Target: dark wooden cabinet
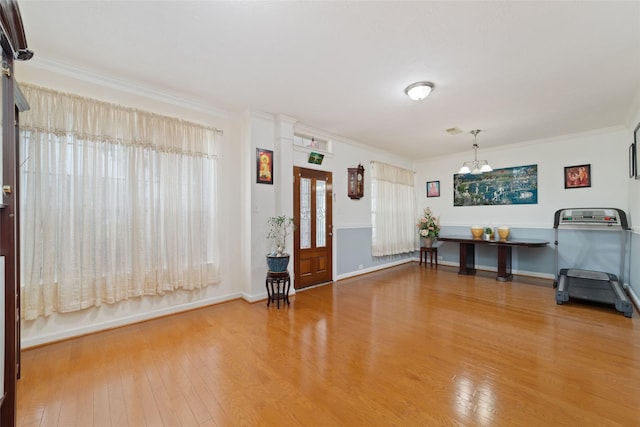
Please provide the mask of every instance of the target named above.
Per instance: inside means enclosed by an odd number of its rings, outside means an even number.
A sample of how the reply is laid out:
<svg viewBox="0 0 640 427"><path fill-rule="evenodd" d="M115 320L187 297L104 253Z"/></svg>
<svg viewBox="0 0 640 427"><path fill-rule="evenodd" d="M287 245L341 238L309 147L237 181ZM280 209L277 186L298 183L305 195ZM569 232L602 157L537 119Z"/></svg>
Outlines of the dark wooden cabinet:
<svg viewBox="0 0 640 427"><path fill-rule="evenodd" d="M20 11L15 0L0 1L0 43L2 50L2 66L0 72L2 96L2 148L0 194L0 256L4 261L3 293L4 299L3 333L4 337L2 399L0 403L0 426L14 426L16 422L16 393L20 359L19 266L19 157L19 112L28 107L17 86L14 76L13 60L29 60L34 54L27 48Z"/></svg>

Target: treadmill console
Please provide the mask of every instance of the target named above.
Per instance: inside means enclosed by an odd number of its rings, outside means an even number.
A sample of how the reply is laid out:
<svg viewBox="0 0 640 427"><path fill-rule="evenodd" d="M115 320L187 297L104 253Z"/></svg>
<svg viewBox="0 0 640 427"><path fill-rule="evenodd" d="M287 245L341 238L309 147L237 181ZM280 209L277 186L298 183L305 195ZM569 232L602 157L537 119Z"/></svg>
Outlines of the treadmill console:
<svg viewBox="0 0 640 427"><path fill-rule="evenodd" d="M613 225L620 225L620 219L617 211L613 209L566 209L561 212L560 218L560 224L596 224L600 225L604 224Z"/></svg>

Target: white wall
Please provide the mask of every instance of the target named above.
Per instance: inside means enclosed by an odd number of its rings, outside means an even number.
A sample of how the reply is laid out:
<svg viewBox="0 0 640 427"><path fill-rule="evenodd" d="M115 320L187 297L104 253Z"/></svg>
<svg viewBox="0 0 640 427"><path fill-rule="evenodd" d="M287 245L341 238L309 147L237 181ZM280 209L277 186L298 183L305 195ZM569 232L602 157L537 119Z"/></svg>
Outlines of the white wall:
<svg viewBox="0 0 640 427"><path fill-rule="evenodd" d="M370 192L371 174L371 161L380 161L403 168L412 169L411 161L391 153L371 148L357 142L337 136L324 133L319 130L310 128L302 125L297 125L296 131L318 137L325 140L329 140L331 145L331 154L326 155L322 165L312 165L307 162L308 156L308 150L294 151L294 164L301 167L329 171L333 173L333 189L334 193L333 208L333 222L334 228L360 227L371 227L371 196ZM347 169L356 167L361 163L365 170L365 186L364 197L360 199L352 199L347 196Z"/></svg>
<svg viewBox="0 0 640 427"><path fill-rule="evenodd" d="M370 161L374 160L387 162L400 167L411 168L410 161L390 153L379 150L374 150L361 144L297 123L294 118L257 112L247 112L243 124L244 133L248 135L244 144L249 148L252 160L251 181L251 217L246 227L252 230L247 245L251 252L249 294L244 296L249 302L265 298L264 276L267 269L265 255L270 249L265 239L265 222L269 216L283 214L293 216L293 170L294 166L331 172L333 185L333 229L356 227L371 227L371 202L367 189L363 199L353 200L347 197L347 168L357 166L360 162L365 168L365 189L369 188L370 178ZM330 152L326 153L322 165L308 164L309 149L293 145L293 138L295 131L329 141ZM256 184L255 167L255 148L260 148L274 150L274 185ZM337 251L336 240L336 233L333 233L333 278L337 277L336 260L341 254ZM291 240L286 246L291 250L294 244ZM289 269L292 274L293 263L289 263ZM370 247L361 248L370 253Z"/></svg>
<svg viewBox="0 0 640 427"><path fill-rule="evenodd" d="M278 172L281 167L276 155L276 146L275 136L276 128L273 116L256 112L246 112L244 126L249 138L243 143L249 147L249 151L246 155L244 161L251 163L250 170L251 181L249 187L244 189L250 191L250 206L246 207L251 213L249 221L244 227L251 231L248 244L249 251L251 255L250 264L250 284L248 288L247 298L253 301L259 299L259 294L266 293L264 286L264 277L267 270L265 256L270 249L266 240L265 225L268 217L288 213L280 211L280 206L276 206L276 188L283 185L279 179ZM273 184L256 184L256 148L266 149L274 151L273 167L274 167Z"/></svg>
<svg viewBox="0 0 640 427"><path fill-rule="evenodd" d="M538 203L531 205L481 206L453 206L453 176L464 162L474 158L470 142L468 151L461 155L427 159L415 163L418 194L418 208L431 207L435 214L440 216L443 225L464 225L483 224L506 225L514 227L533 227L552 228L554 212L559 209L573 207L613 207L628 210L629 206L628 190L628 132L622 127L604 129L538 141L519 143L492 149L483 149L481 143L477 158L487 159L494 169L533 164L538 164ZM564 189L564 166L591 164L592 184L590 188ZM441 198L426 198L425 182L440 180Z"/></svg>
<svg viewBox="0 0 640 427"><path fill-rule="evenodd" d="M629 217L633 231L631 236L630 253L629 257L630 263L630 269L627 283L634 292L636 307L640 310L637 299L640 298L640 262L637 261L640 259L640 180L628 180ZM634 131L637 126L640 126L640 90L636 97L636 102L632 118L628 126L627 141L630 145L634 140ZM637 145L636 148L640 147L640 141L636 141Z"/></svg>
<svg viewBox="0 0 640 427"><path fill-rule="evenodd" d="M629 214L631 218L631 224L635 233L640 234L640 180L628 180L628 184ZM637 126L640 126L640 106L626 135L627 144L631 144L634 140L634 136L633 132ZM640 149L640 140L638 140L636 148ZM640 151L636 154L640 160Z"/></svg>

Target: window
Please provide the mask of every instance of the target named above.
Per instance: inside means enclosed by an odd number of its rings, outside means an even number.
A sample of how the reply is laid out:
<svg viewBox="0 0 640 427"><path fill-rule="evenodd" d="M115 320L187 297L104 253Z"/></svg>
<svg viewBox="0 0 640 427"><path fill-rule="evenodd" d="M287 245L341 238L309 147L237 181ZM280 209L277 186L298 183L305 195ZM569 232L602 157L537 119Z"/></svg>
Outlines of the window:
<svg viewBox="0 0 640 427"><path fill-rule="evenodd" d="M32 109L22 117L20 186L21 220L21 299L23 318L30 319L56 312L67 312L144 295L159 295L179 289L197 289L219 281L219 254L217 242L216 159L214 152L215 130L178 120L25 85L23 89Z"/></svg>
<svg viewBox="0 0 640 427"><path fill-rule="evenodd" d="M414 221L415 209L414 172L409 170L396 167L380 162L372 162L372 256L383 256L410 252L414 250L416 233Z"/></svg>
<svg viewBox="0 0 640 427"><path fill-rule="evenodd" d="M307 148L314 150L325 152L329 152L329 142L325 140L319 139L314 137L301 134L295 132L293 141L294 145Z"/></svg>

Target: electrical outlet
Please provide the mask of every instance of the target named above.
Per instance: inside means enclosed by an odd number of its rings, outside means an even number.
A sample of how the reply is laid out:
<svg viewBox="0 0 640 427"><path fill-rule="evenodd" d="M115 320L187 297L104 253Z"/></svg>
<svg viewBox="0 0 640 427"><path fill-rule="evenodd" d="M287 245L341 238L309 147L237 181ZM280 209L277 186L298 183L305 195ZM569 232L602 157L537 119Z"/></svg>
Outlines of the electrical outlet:
<svg viewBox="0 0 640 427"><path fill-rule="evenodd" d="M359 264L358 267L359 270L363 269L363 265L361 264Z"/></svg>

